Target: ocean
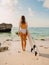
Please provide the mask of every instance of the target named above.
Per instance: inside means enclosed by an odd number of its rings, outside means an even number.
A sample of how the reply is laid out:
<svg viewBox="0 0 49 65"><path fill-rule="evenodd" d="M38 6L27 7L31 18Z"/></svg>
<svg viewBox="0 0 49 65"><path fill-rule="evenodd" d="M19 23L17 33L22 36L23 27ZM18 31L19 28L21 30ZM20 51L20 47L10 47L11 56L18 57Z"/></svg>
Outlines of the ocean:
<svg viewBox="0 0 49 65"><path fill-rule="evenodd" d="M32 38L37 39L44 39L49 38L49 27L31 27L27 29L29 30L29 31L32 37ZM0 41L6 38L15 38L13 37L18 38L19 38L17 34L16 36L16 32L18 32L18 28L17 27L13 27L11 31L11 33L0 33Z"/></svg>
<svg viewBox="0 0 49 65"><path fill-rule="evenodd" d="M32 37L36 39L43 38L49 38L49 27L32 27L28 28L28 29ZM18 28L13 28L14 32L17 32L18 30Z"/></svg>

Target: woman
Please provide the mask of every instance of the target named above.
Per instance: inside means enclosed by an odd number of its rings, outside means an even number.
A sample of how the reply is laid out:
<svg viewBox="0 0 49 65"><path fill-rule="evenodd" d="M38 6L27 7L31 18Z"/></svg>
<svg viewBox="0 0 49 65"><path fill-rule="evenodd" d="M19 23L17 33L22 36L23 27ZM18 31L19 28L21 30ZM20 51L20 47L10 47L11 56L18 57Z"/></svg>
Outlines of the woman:
<svg viewBox="0 0 49 65"><path fill-rule="evenodd" d="M24 52L26 49L26 44L27 32L28 31L27 28L28 28L25 18L25 16L21 16L21 20L19 26L19 34L21 39L22 49Z"/></svg>

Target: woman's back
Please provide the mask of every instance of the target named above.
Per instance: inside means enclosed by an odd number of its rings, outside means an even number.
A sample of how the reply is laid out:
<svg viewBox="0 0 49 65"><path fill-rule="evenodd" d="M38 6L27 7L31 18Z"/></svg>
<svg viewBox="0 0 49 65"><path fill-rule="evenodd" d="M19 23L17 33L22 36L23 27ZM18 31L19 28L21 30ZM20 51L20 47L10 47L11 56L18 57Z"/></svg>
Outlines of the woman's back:
<svg viewBox="0 0 49 65"><path fill-rule="evenodd" d="M21 25L20 25L22 29L26 29L27 28L27 24L25 23L21 23Z"/></svg>

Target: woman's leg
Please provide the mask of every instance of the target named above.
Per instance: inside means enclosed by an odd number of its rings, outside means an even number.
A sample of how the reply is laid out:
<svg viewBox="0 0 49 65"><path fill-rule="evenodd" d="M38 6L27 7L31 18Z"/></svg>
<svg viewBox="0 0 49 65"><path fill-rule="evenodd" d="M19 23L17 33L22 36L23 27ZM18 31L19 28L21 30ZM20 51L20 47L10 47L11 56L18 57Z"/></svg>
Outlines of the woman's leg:
<svg viewBox="0 0 49 65"><path fill-rule="evenodd" d="M24 52L26 48L26 40L21 39L22 49Z"/></svg>
<svg viewBox="0 0 49 65"><path fill-rule="evenodd" d="M21 37L21 41L22 51L23 49L23 39Z"/></svg>
<svg viewBox="0 0 49 65"><path fill-rule="evenodd" d="M26 49L26 40L23 40L23 51L27 50Z"/></svg>
<svg viewBox="0 0 49 65"><path fill-rule="evenodd" d="M25 51L26 47L26 35L22 35L21 38L22 50Z"/></svg>
<svg viewBox="0 0 49 65"><path fill-rule="evenodd" d="M23 48L25 52L26 49L26 35L25 33L23 40Z"/></svg>
<svg viewBox="0 0 49 65"><path fill-rule="evenodd" d="M23 35L20 31L21 43L22 49L23 51Z"/></svg>

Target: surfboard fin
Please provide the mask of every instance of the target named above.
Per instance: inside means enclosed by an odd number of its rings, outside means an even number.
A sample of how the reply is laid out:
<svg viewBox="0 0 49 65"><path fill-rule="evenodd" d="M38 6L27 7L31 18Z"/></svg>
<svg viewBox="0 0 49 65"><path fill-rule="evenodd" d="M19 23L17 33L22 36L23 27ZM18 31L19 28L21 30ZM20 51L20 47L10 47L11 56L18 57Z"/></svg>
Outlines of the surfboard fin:
<svg viewBox="0 0 49 65"><path fill-rule="evenodd" d="M33 50L33 48L31 48L31 53Z"/></svg>
<svg viewBox="0 0 49 65"><path fill-rule="evenodd" d="M38 53L36 52L38 51L35 51L35 55L36 57Z"/></svg>
<svg viewBox="0 0 49 65"><path fill-rule="evenodd" d="M31 48L31 53L36 47L36 45L33 45L33 48Z"/></svg>

